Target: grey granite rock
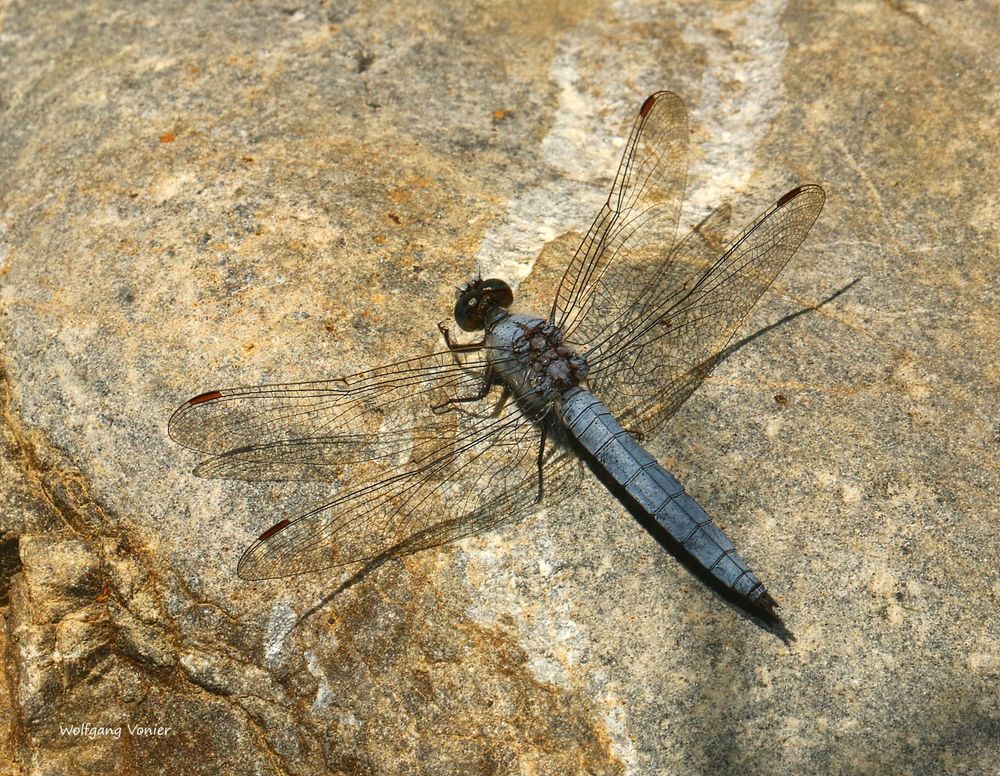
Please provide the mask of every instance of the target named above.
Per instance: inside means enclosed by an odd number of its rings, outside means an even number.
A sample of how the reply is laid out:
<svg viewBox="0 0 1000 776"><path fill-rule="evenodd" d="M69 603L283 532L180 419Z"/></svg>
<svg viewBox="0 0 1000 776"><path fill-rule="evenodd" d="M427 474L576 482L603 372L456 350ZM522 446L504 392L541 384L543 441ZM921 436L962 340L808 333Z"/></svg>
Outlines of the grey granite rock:
<svg viewBox="0 0 1000 776"><path fill-rule="evenodd" d="M0 603L6 613L0 635L0 773L754 773L995 773L1000 767L997 498L1000 473L998 234L998 16L992 3L649 2L587 3L28 3L0 0ZM797 182L819 181L830 195L819 223L744 330L749 335L796 311L807 311L737 349L679 412L651 449L721 523L775 595L797 640L788 646L738 616L682 570L598 485L532 519L384 565L330 600L349 570L253 585L234 576L239 551L264 528L323 497L323 489L193 479L194 456L166 439L166 419L182 399L216 386L339 375L439 346L435 323L450 314L454 286L479 269L517 282L526 307L540 307L605 195L627 130L643 97L662 88L682 94L692 115L689 225L718 203L731 200L740 226Z"/></svg>

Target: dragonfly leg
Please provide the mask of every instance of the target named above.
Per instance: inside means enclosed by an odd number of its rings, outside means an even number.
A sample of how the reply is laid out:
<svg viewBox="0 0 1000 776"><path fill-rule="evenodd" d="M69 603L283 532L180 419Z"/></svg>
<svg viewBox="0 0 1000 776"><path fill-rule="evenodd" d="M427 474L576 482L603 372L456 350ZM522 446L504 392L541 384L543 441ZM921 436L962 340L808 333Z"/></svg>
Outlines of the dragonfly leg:
<svg viewBox="0 0 1000 776"><path fill-rule="evenodd" d="M485 398L495 383L490 369L484 376L479 390L476 394L467 396L458 396L450 398L438 404L432 406L432 411L436 414L441 414L452 408L452 406L459 404L479 401ZM508 391L505 387L494 416L499 415L499 412L505 402Z"/></svg>
<svg viewBox="0 0 1000 776"><path fill-rule="evenodd" d="M446 321L440 321L437 326L442 335L448 349L457 352L468 352L482 349L486 341L485 335L479 342L463 344L463 343L454 342L451 338Z"/></svg>
<svg viewBox="0 0 1000 776"><path fill-rule="evenodd" d="M498 417L512 394L508 386L504 385L494 411L491 413L491 417Z"/></svg>

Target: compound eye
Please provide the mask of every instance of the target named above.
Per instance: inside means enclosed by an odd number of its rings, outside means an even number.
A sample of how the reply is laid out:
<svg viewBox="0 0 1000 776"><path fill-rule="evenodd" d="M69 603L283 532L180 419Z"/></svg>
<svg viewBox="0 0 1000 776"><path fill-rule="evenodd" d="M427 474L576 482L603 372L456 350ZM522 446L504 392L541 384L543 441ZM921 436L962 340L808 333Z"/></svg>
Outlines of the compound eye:
<svg viewBox="0 0 1000 776"><path fill-rule="evenodd" d="M488 292L492 301L500 307L505 309L511 306L513 302L513 293L511 288L505 281L498 279L489 279L482 282L482 288L483 292Z"/></svg>
<svg viewBox="0 0 1000 776"><path fill-rule="evenodd" d="M482 329L484 325L482 316L481 291L474 288L467 290L459 296L455 306L454 316L457 323L462 330L470 332Z"/></svg>
<svg viewBox="0 0 1000 776"><path fill-rule="evenodd" d="M465 331L476 331L485 328L484 316L491 307L508 308L513 302L513 294L509 284L496 278L487 280L477 280L459 287L455 311L455 319L458 325Z"/></svg>

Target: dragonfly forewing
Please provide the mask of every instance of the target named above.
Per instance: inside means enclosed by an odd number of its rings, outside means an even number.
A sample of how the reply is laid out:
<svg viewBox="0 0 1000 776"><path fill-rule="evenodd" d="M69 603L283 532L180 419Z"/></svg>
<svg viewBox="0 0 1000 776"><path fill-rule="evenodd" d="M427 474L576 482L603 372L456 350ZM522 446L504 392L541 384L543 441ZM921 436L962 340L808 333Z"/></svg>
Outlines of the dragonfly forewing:
<svg viewBox="0 0 1000 776"><path fill-rule="evenodd" d="M790 191L752 224L726 248L709 261L711 241L688 240L664 257L661 280L651 286L643 298L647 302L623 315L613 329L603 325L586 350L592 388L623 423L643 433L652 433L670 416L710 372L719 353L727 346L759 299L802 242L823 207L825 195L819 186L805 185Z"/></svg>
<svg viewBox="0 0 1000 776"><path fill-rule="evenodd" d="M645 101L634 124L609 196L567 268L556 294L550 320L562 329L567 340L573 340L573 331L578 322L595 316L613 319L616 311L631 309L657 269L656 264L631 264L623 277L620 254L624 247L654 238L658 245L666 242L667 249L673 244L683 199L687 171L688 122L686 109L680 97L670 92L657 92ZM618 283L606 283L606 274L611 266L617 266Z"/></svg>
<svg viewBox="0 0 1000 776"><path fill-rule="evenodd" d="M211 391L186 402L172 417L168 429L173 439L199 451L217 454L196 467L198 476L258 480L315 480L349 484L349 489L329 502L294 519L281 521L263 534L241 559L238 573L247 579L284 576L436 545L526 513L538 504L542 429L513 402L498 403L498 391L482 392L487 365L482 355L448 352L408 360L336 380L268 385ZM556 493L575 468L553 449L548 450L544 487Z"/></svg>

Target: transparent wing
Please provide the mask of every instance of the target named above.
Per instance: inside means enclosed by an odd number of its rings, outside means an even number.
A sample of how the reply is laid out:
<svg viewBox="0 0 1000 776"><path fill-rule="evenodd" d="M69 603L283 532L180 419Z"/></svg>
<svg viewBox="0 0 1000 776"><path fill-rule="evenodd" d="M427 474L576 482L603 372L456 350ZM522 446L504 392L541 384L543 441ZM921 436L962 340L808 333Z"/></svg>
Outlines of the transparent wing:
<svg viewBox="0 0 1000 776"><path fill-rule="evenodd" d="M751 225L726 250L719 251L714 235L728 216L728 209L718 210L675 247L659 255L659 275L641 291L632 307L615 311L618 318L611 323L606 314L578 320L573 339L585 342L591 388L629 429L651 434L687 397L713 368L716 355L725 348L752 308L802 242L822 209L826 195L818 185L805 185L789 191ZM601 284L617 282L609 272Z"/></svg>
<svg viewBox="0 0 1000 776"><path fill-rule="evenodd" d="M272 578L319 570L341 564L418 551L513 520L537 508L540 496L538 476L539 433L535 424L522 415L479 427L450 446L411 460L380 480L364 483L344 495L293 520L279 522L248 548L239 562L238 575L246 579ZM546 499L564 497L579 474L579 463L566 451L552 447L544 460L544 488Z"/></svg>
<svg viewBox="0 0 1000 776"><path fill-rule="evenodd" d="M168 431L172 439L189 448L215 455L195 468L197 476L251 480L297 480L340 481L349 466L360 463L391 465L412 450L458 434L459 424L454 411L433 412L433 407L461 407L469 413L490 414L495 397L449 406L452 399L475 396L482 387L488 363L482 354L455 354L449 351L410 359L346 377L329 380L224 389L201 394L182 405L169 420Z"/></svg>
<svg viewBox="0 0 1000 776"><path fill-rule="evenodd" d="M539 468L542 440L541 428L513 402L498 402L499 389L483 392L486 364L484 356L446 352L417 358L335 380L216 390L197 396L179 408L169 422L169 433L177 443L215 455L197 467L198 476L246 479L315 480L349 484L350 489L324 505L290 521L283 520L264 533L242 557L238 571L245 579L285 576L432 546L519 516L536 507L540 495ZM544 493L560 494L568 477L579 476L569 457L551 446L545 460Z"/></svg>
<svg viewBox="0 0 1000 776"><path fill-rule="evenodd" d="M567 339L572 339L575 328L584 320L615 320L616 313L633 308L638 298L652 283L663 255L673 244L683 198L686 177L688 129L686 109L678 96L669 92L660 92L650 96L643 104L634 125L609 196L565 272L556 295L550 319L561 327ZM652 241L653 249L640 256L638 248ZM615 283L608 282L608 271L614 267Z"/></svg>

